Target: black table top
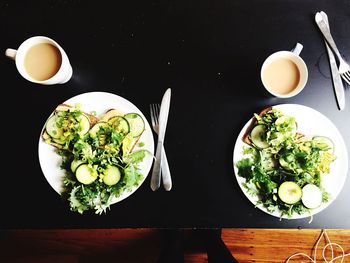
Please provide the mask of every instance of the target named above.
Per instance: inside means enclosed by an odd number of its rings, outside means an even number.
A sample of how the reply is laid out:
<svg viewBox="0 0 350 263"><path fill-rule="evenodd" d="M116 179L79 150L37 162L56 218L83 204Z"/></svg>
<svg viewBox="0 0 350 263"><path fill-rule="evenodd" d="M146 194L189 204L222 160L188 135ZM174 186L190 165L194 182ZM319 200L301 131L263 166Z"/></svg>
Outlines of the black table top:
<svg viewBox="0 0 350 263"><path fill-rule="evenodd" d="M335 100L326 50L322 37L314 21L315 12L323 10L327 13L334 38L344 57L350 61L350 2L346 0L328 1L324 0L314 1L230 1L226 0L212 1L113 1L52 0L48 1L0 1L0 45L3 53L7 47L16 48L27 38L37 35L52 37L66 50L74 71L72 79L65 84L48 86L31 83L22 78L16 70L15 63L3 55L0 60L2 96L2 165L5 169L1 174L1 205L0 229L34 228L54 228L199 227L350 228L350 180L348 176L342 191L333 203L315 216L309 225L309 218L293 220L279 220L254 207L240 189L233 172L232 154L235 141L244 124L256 112L266 106L284 103L296 103L314 108L329 118L337 127L344 138L347 149L350 149L350 108L348 104L344 111L339 111ZM136 192L125 200L113 205L106 215L72 213L45 179L38 162L38 141L42 127L47 117L58 104L75 95L93 91L104 91L119 95L134 103L146 116L149 122L149 103L158 102L169 86L172 90L172 99L165 144L173 180L173 188L169 193L161 189L153 193L149 186L150 176ZM288 99L274 98L265 91L260 80L260 67L265 58L277 50L291 50L298 41L304 46L301 56L308 66L309 78L305 89L295 97ZM346 88L346 101L350 103L349 92Z"/></svg>

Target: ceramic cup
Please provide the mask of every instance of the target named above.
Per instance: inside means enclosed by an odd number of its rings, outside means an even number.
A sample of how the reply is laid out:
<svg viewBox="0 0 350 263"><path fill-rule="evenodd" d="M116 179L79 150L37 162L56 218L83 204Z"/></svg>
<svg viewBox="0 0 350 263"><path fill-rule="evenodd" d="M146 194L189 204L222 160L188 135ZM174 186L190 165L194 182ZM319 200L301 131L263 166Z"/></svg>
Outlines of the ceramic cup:
<svg viewBox="0 0 350 263"><path fill-rule="evenodd" d="M292 97L300 93L304 88L307 82L308 78L308 70L306 65L303 59L299 56L301 51L302 51L303 47L300 43L297 43L295 47L292 51L279 51L272 54L265 60L261 68L260 77L261 75L261 80L266 90L271 94L276 97L283 98L287 98Z"/></svg>
<svg viewBox="0 0 350 263"><path fill-rule="evenodd" d="M8 57L14 60L18 71L21 75L23 77L29 81L40 84L49 85L66 83L72 76L73 71L66 53L58 43L52 39L44 36L34 36L24 41L17 50L10 48L6 49L5 54ZM53 67L49 73L43 72L39 70L46 71L48 67ZM39 75L44 77L37 78ZM52 64L56 62L56 66ZM40 73L46 73L41 75Z"/></svg>

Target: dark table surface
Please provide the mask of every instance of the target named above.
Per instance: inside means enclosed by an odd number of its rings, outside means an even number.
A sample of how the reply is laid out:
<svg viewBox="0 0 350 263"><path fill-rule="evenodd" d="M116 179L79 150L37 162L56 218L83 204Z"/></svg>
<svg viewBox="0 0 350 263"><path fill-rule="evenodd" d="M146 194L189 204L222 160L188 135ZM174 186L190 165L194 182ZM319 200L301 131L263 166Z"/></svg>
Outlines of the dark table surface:
<svg viewBox="0 0 350 263"><path fill-rule="evenodd" d="M230 227L313 228L350 228L350 180L348 176L343 189L336 200L323 211L314 216L313 222L309 224L309 218L294 220L279 220L254 207L240 189L233 172L232 154L235 141L244 124L253 114L266 106L284 103L296 103L314 108L332 120L343 136L348 150L350 146L350 95L347 87L346 92L347 105L345 111L339 111L335 100L325 46L314 20L315 13L322 10L327 13L334 38L344 57L350 61L350 2L346 0L297 1L293 0L245 1L224 0L178 1L109 1L50 0L46 1L0 1L0 45L3 55L0 59L2 102L2 164L0 197L1 201L0 229L36 228L107 228L136 227ZM121 96L132 102L149 118L149 104L159 101L168 86L173 90L165 144L173 178L173 188L169 193L161 189L153 193L149 186L150 176L136 192L125 200L113 205L106 215L72 213L45 179L38 161L38 141L43 124L56 105L77 94L94 91L107 91ZM72 79L67 84L47 86L30 83L19 75L14 62L4 56L6 47L16 48L26 39L36 34L53 38L66 50L74 71ZM304 45L301 55L308 67L309 77L306 87L299 95L289 99L274 98L264 90L259 77L261 64L267 56L276 51L292 49L298 41Z"/></svg>

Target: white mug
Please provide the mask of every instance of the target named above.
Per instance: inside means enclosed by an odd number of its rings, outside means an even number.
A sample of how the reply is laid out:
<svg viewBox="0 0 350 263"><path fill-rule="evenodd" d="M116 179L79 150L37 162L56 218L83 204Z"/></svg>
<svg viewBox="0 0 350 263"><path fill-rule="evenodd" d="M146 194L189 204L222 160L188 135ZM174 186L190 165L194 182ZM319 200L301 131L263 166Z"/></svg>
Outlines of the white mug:
<svg viewBox="0 0 350 263"><path fill-rule="evenodd" d="M51 39L47 37L41 36L35 36L26 40L21 44L17 50L10 48L6 49L5 54L8 57L15 60L16 66L18 71L21 75L23 77L29 81L40 84L50 85L55 84L62 84L67 82L72 76L73 71L67 55L63 49L58 43ZM39 44L48 44L52 45L60 59L57 63L59 63L56 70L46 79L37 79L31 75L29 73L25 65L25 60L30 50L34 50L32 48ZM40 59L39 62L43 62Z"/></svg>
<svg viewBox="0 0 350 263"><path fill-rule="evenodd" d="M295 47L292 51L279 51L272 54L265 60L261 68L260 77L261 75L261 80L266 90L271 94L277 97L282 98L288 98L296 95L300 93L304 88L307 82L308 78L308 70L306 65L303 59L299 55L303 48L303 46L298 42Z"/></svg>

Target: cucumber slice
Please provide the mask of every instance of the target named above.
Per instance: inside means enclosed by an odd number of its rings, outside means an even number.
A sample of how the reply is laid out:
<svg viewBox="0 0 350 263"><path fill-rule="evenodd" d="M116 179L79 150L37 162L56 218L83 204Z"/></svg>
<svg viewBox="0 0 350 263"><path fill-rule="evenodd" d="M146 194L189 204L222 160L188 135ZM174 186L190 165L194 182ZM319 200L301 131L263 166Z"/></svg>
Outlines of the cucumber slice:
<svg viewBox="0 0 350 263"><path fill-rule="evenodd" d="M296 162L295 155L291 153L290 153L280 156L279 161L280 166L287 170L292 170L293 168L293 163L295 163Z"/></svg>
<svg viewBox="0 0 350 263"><path fill-rule="evenodd" d="M125 114L120 111L116 109L111 109L109 110L102 116L101 121L107 122L110 119L116 116L122 116Z"/></svg>
<svg viewBox="0 0 350 263"><path fill-rule="evenodd" d="M256 126L251 130L250 137L252 141L255 146L261 149L267 148L269 145L267 141L266 140L266 126L261 124Z"/></svg>
<svg viewBox="0 0 350 263"><path fill-rule="evenodd" d="M46 124L46 132L53 138L57 139L61 137L63 133L63 129L58 127L57 124L57 117L56 115L52 115L48 120Z"/></svg>
<svg viewBox="0 0 350 263"><path fill-rule="evenodd" d="M267 149L264 149L258 152L260 152L260 159L261 165L264 169L266 171L270 171L274 169L278 166L278 161L275 159L273 154Z"/></svg>
<svg viewBox="0 0 350 263"><path fill-rule="evenodd" d="M84 135L88 133L90 129L90 120L85 114L81 114L77 119L79 123L81 130L79 131L79 135L83 136Z"/></svg>
<svg viewBox="0 0 350 263"><path fill-rule="evenodd" d="M334 153L334 145L333 141L329 138L324 136L314 136L312 139L312 141L314 145L322 150L329 151L330 153Z"/></svg>
<svg viewBox="0 0 350 263"><path fill-rule="evenodd" d="M95 138L98 137L98 139L100 146L101 146L105 145L107 141L107 137L105 132L103 131L106 129L111 126L106 122L99 122L92 127L89 132L91 138Z"/></svg>
<svg viewBox="0 0 350 263"><path fill-rule="evenodd" d="M121 177L121 173L118 167L114 166L110 166L105 170L103 178L103 182L107 185L111 186L117 184L119 181Z"/></svg>
<svg viewBox="0 0 350 263"><path fill-rule="evenodd" d="M306 184L302 189L302 203L303 203L305 207L312 209L316 208L320 206L322 202L322 192L319 187L313 184Z"/></svg>
<svg viewBox="0 0 350 263"><path fill-rule="evenodd" d="M76 169L82 164L84 163L82 160L74 159L71 163L70 167L72 172L75 173Z"/></svg>
<svg viewBox="0 0 350 263"><path fill-rule="evenodd" d="M139 114L135 113L129 113L125 115L124 116L124 117L128 122L130 126L130 132L133 136L134 137L139 137L143 132L145 128L145 124L143 119Z"/></svg>
<svg viewBox="0 0 350 263"><path fill-rule="evenodd" d="M98 175L97 171L91 167L87 164L81 164L76 170L76 172L75 172L77 180L81 183L87 185L92 183L97 179Z"/></svg>
<svg viewBox="0 0 350 263"><path fill-rule="evenodd" d="M58 127L57 122L58 124L58 119L59 117L55 114L48 119L48 120L45 127L47 132L51 137L55 139L59 139L63 137L62 136L67 130L67 126L66 129L63 127ZM82 114L75 120L79 123L80 127L79 135L83 136L84 135L90 130L90 121L88 117L84 114ZM61 144L65 142L61 141L62 142Z"/></svg>
<svg viewBox="0 0 350 263"><path fill-rule="evenodd" d="M110 118L107 123L118 132L121 133L125 134L129 133L130 129L129 123L124 117L120 116L116 116L111 118Z"/></svg>
<svg viewBox="0 0 350 263"><path fill-rule="evenodd" d="M96 123L90 130L89 133L92 138L96 138L98 132L102 129L107 129L109 126L107 122L100 122ZM101 133L102 135L102 132Z"/></svg>
<svg viewBox="0 0 350 263"><path fill-rule="evenodd" d="M285 203L288 204L294 204L298 202L302 197L302 190L295 182L289 181L285 181L287 182L284 182L279 186L278 193L279 198Z"/></svg>

